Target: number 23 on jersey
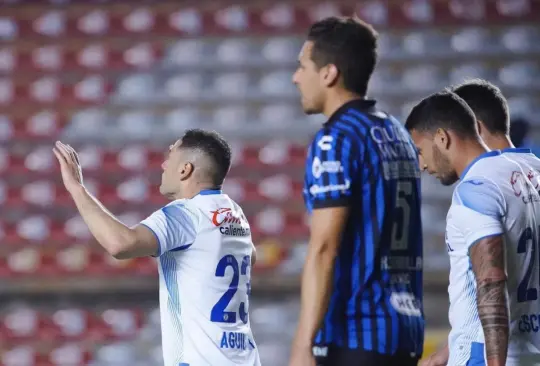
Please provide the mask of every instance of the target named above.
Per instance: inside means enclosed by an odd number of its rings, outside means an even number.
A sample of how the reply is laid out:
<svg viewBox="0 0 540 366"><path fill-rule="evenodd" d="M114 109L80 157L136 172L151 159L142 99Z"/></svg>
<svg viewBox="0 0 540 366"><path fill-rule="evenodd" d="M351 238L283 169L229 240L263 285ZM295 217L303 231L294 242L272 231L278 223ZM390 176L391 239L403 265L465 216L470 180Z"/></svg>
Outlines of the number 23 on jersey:
<svg viewBox="0 0 540 366"><path fill-rule="evenodd" d="M225 255L218 263L215 273L215 277L225 277L228 268L232 268L232 276L228 290L224 293L213 307L211 311L210 321L220 323L235 323L237 320L237 313L244 324L247 324L248 320L248 310L246 302L241 302L237 311L224 311L226 309L238 290L240 276L244 276L248 275L248 269L251 263L251 259L250 256L244 256L240 264L236 258L232 255ZM246 285L246 291L249 296L251 290L249 280Z"/></svg>

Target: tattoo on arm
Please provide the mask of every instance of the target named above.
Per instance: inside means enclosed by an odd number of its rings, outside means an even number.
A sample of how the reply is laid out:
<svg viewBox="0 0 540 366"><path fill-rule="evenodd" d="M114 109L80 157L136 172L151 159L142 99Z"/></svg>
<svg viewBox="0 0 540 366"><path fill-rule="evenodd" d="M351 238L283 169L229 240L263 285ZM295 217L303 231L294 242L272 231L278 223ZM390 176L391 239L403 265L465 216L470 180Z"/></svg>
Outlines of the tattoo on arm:
<svg viewBox="0 0 540 366"><path fill-rule="evenodd" d="M477 306L484 333L487 360L492 359L496 359L500 364L504 365L506 361L509 335L509 313L507 303L507 296L504 247L503 241L501 236L493 236L481 240L470 249L470 257L477 284Z"/></svg>

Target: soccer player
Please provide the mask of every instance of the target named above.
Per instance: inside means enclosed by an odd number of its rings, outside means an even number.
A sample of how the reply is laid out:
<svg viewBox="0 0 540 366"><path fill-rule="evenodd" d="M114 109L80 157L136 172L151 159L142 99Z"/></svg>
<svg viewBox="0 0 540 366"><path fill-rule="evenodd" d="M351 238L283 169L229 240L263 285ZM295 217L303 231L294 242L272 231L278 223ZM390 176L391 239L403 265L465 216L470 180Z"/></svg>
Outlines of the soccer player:
<svg viewBox="0 0 540 366"><path fill-rule="evenodd" d="M475 78L466 81L458 85L453 86L449 89L456 94L466 102L473 112L476 118L478 131L481 138L488 147L493 150L505 150L514 148L510 138L510 133L509 110L507 102L500 89L495 85L485 80ZM422 363L422 366L439 365L445 365L448 360L448 346L444 345L439 351L425 359Z"/></svg>
<svg viewBox="0 0 540 366"><path fill-rule="evenodd" d="M480 79L472 79L453 87L452 91L462 98L471 108L476 116L479 132L481 137L488 146L493 150L498 149L504 153L521 152L527 152L527 155L519 155L519 157L526 157L536 163L534 151L530 149L524 148L516 149L514 145L522 146L524 137L528 132L528 125L526 121L519 119L510 123L509 108L505 97L497 86L487 81Z"/></svg>
<svg viewBox="0 0 540 366"><path fill-rule="evenodd" d="M420 207L420 172L416 150L408 133L395 118L377 109L375 101L366 98L368 85L377 60L377 35L371 26L357 19L332 17L313 24L299 56L299 65L292 79L300 91L303 110L308 114L322 113L329 119L316 135L309 149L306 165L304 196L307 209L311 214L309 247L302 277L301 312L290 361L290 366L325 365L398 365L403 366L416 365L423 349L424 323L422 304L422 233Z"/></svg>
<svg viewBox="0 0 540 366"><path fill-rule="evenodd" d="M190 130L170 148L162 165L163 171L160 192L172 201L133 228L127 227L106 210L102 204L85 189L77 153L69 146L57 141L54 152L60 164L64 185L71 195L82 217L101 246L117 259L151 256L158 257L162 342L165 366L231 366L235 365L260 366L259 356L251 330L248 314L251 268L256 256L248 223L240 207L221 191L221 186L230 168L231 152L227 143L217 133L200 130Z"/></svg>
<svg viewBox="0 0 540 366"><path fill-rule="evenodd" d="M451 88L451 90L466 102L475 115L478 125L478 129L480 136L489 148L493 150L503 150L514 147L510 138L510 128L509 109L506 99L499 88L493 84L481 79L472 79Z"/></svg>
<svg viewBox="0 0 540 366"><path fill-rule="evenodd" d="M539 171L531 171L529 165L513 159L498 150L490 151L479 135L474 113L463 99L451 92L433 94L415 106L406 121L406 127L411 133L427 171L438 178L443 185L450 185L460 180L455 189L447 218L446 245L450 259L449 314L451 329L448 340L448 359L440 354L431 357L423 364L432 366L437 365L540 365L538 337L533 329L538 330L538 314L540 309L536 303L539 282L537 264L540 214Z"/></svg>

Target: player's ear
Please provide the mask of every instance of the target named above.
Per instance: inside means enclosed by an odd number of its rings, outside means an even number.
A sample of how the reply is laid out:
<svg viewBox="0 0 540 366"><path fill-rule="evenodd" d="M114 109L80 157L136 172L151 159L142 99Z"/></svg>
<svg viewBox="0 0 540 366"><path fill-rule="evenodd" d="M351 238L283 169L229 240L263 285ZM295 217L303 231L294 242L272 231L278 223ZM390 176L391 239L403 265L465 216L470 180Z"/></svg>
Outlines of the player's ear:
<svg viewBox="0 0 540 366"><path fill-rule="evenodd" d="M434 137L435 139L435 143L439 148L443 150L447 150L449 148L450 144L450 135L447 130L440 128L438 128L436 132Z"/></svg>
<svg viewBox="0 0 540 366"><path fill-rule="evenodd" d="M194 167L192 163L188 162L183 164L179 165L180 180L184 180L190 177L192 174L194 170Z"/></svg>
<svg viewBox="0 0 540 366"><path fill-rule="evenodd" d="M481 120L477 120L477 126L479 135L482 135L482 133L485 129L485 125L484 124Z"/></svg>
<svg viewBox="0 0 540 366"><path fill-rule="evenodd" d="M328 87L335 85L338 81L339 77L339 71L335 65L333 64L329 64L321 68L322 75L323 79L323 83Z"/></svg>

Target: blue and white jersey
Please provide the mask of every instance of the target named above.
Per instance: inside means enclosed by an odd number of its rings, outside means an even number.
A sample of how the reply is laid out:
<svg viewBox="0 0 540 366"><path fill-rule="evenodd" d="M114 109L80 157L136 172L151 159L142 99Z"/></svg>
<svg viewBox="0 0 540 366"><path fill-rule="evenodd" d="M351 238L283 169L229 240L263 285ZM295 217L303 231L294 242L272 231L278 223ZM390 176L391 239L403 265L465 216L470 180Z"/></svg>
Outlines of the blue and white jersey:
<svg viewBox="0 0 540 366"><path fill-rule="evenodd" d="M497 151L490 151L477 158L463 173L460 181L456 186L447 218L446 241L451 266L449 290L450 304L449 317L451 328L449 339L449 366L466 365L469 361L484 357L483 345L484 339L481 322L478 315L476 299L476 280L470 264L469 249L482 238L495 235L502 235L505 247L510 313L510 341L507 365L540 365L540 343L538 338L540 305L537 300L540 283L538 236L540 232L538 227L540 223L539 164L535 168L511 158L510 154Z"/></svg>
<svg viewBox="0 0 540 366"><path fill-rule="evenodd" d="M155 212L141 223L153 231L159 242L159 289L164 366L231 366L235 365L260 366L259 354L251 331L248 313L251 271L251 259L253 247L250 228L242 209L226 195L217 190L207 190L191 199L177 200Z"/></svg>

